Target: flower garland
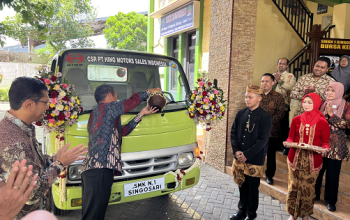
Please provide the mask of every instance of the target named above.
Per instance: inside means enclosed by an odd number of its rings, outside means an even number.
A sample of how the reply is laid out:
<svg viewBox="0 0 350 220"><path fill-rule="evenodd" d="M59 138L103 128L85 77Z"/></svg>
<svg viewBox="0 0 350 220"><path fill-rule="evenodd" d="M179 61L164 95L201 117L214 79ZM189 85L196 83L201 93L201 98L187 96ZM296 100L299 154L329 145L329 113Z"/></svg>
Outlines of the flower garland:
<svg viewBox="0 0 350 220"><path fill-rule="evenodd" d="M45 128L45 132L48 133L57 132L55 143L55 149L56 153L65 143L64 135L67 126L71 126L77 122L79 115L83 110L81 106L80 99L74 93L75 89L73 84L69 84L67 80L62 78L62 73L58 72L56 76L53 72L49 71L49 67L45 65L38 67L39 75L35 77L43 82L47 86L50 100L49 103L49 107L44 116L42 120L35 123L38 126L42 126ZM60 173L58 177L60 195L60 202L66 201L66 172L65 170Z"/></svg>
<svg viewBox="0 0 350 220"><path fill-rule="evenodd" d="M66 192L65 194L66 190L66 167L58 176L59 189L60 195L60 201L59 199L60 205L61 203L66 201Z"/></svg>
<svg viewBox="0 0 350 220"><path fill-rule="evenodd" d="M56 77L53 72L49 72L47 67L43 66L42 71L39 70L39 76L34 77L45 83L48 89L50 101L49 108L45 113L44 118L40 121L36 122L36 126L44 126L47 133L56 132L64 132L67 126L70 126L76 123L80 113L83 111L79 98L74 94L75 89L73 84L69 84L67 80L62 78L62 74L59 72Z"/></svg>
<svg viewBox="0 0 350 220"><path fill-rule="evenodd" d="M186 113L190 116L189 117L195 120L196 124L200 124L204 129L205 127L207 132L211 130L211 125L216 122L221 120L225 114L227 108L225 102L223 95L223 90L218 87L214 86L212 82L207 78L204 77L197 80L198 86L192 92L188 98L187 103L188 109Z"/></svg>
<svg viewBox="0 0 350 220"><path fill-rule="evenodd" d="M181 190L183 187L183 178L186 174L199 166L202 159L203 152L201 150L200 152L200 156L197 156L194 163L187 169L186 170L178 169L175 171L170 171L164 174L163 176L165 177L165 176L170 174L174 176L174 180L176 184L175 187L176 190L179 186L181 183Z"/></svg>

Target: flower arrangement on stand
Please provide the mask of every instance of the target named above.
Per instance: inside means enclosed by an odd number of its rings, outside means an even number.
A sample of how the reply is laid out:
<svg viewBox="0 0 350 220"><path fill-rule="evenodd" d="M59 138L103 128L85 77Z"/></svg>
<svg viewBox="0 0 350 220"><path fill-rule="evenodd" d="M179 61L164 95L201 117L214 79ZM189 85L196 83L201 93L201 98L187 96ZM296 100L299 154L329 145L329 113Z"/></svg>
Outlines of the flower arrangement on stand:
<svg viewBox="0 0 350 220"><path fill-rule="evenodd" d="M195 159L195 161L192 165L192 166L185 170L181 169L177 169L176 171L170 171L164 174L164 178L167 175L173 175L175 183L176 183L175 188L176 190L180 185L182 190L183 186L183 179L186 174L191 171L195 168L200 167L200 163L202 159L203 155L203 153L201 150L200 153Z"/></svg>
<svg viewBox="0 0 350 220"><path fill-rule="evenodd" d="M188 98L187 102L188 108L187 113L189 117L194 119L197 125L199 124L208 131L212 130L211 129L211 125L216 122L221 120L225 114L227 108L226 106L223 94L223 90L217 87L206 77L202 77L197 80L198 86L192 92Z"/></svg>
<svg viewBox="0 0 350 220"><path fill-rule="evenodd" d="M75 89L73 84L71 84L66 80L62 78L62 74L60 72L56 75L52 72L50 72L48 66L43 65L43 66L38 68L39 75L35 77L45 83L48 89L49 95L49 107L41 121L36 122L36 126L42 126L45 128L45 132L48 133L56 132L55 149L56 153L64 144L64 134L68 126L71 126L76 123L80 113L83 111L79 98L74 93ZM66 173L66 169L59 174L58 178L60 193L60 202L66 201L65 191Z"/></svg>

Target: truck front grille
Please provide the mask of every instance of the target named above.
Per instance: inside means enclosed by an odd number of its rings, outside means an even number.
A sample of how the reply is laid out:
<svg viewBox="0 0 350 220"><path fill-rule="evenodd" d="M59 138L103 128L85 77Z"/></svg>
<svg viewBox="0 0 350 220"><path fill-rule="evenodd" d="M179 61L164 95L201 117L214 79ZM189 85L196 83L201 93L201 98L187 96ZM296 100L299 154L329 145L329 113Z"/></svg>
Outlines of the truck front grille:
<svg viewBox="0 0 350 220"><path fill-rule="evenodd" d="M175 155L169 155L160 157L148 158L149 159L136 160L122 161L123 172L124 171L122 176L115 176L114 179L128 179L130 178L146 176L158 174L165 173L169 171L173 171L176 169L177 161L177 154Z"/></svg>

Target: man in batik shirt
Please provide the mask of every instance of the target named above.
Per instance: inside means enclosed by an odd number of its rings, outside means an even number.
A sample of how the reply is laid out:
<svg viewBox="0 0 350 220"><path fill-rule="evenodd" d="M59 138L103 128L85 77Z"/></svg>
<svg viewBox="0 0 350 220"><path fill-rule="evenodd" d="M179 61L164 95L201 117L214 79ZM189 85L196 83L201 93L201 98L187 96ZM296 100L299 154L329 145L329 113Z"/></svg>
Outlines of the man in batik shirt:
<svg viewBox="0 0 350 220"><path fill-rule="evenodd" d="M149 90L132 95L129 99L121 101L117 101L117 95L111 86L103 84L97 87L94 95L98 106L91 111L88 124L89 142L89 151L86 158L83 162L82 167L82 219L85 220L89 219L94 220L104 219L105 214L109 201L114 175L122 175L121 151L122 137L128 135L136 126L141 120L144 115L155 113L156 109L148 109L148 105L132 120L127 124L122 127L120 119L121 115L130 111L139 105L142 101L146 101L150 93L162 91L158 88Z"/></svg>
<svg viewBox="0 0 350 220"><path fill-rule="evenodd" d="M327 75L326 74L329 69L330 65L330 59L326 57L319 57L316 62L313 69L313 73L308 74L303 76L299 78L292 91L290 97L299 101L298 107L294 114L294 117L302 114L305 111L302 107L302 100L305 95L309 93L316 93L321 97L322 101L326 101L326 96L325 92L327 87L331 82L336 82L333 78Z"/></svg>
<svg viewBox="0 0 350 220"><path fill-rule="evenodd" d="M263 109L271 115L273 122L272 129L269 140L269 145L267 153L266 168L266 180L268 184L273 184L273 178L275 174L276 170L276 151L280 148L279 137L280 133L279 124L281 119L284 115L285 111L285 102L282 94L277 92L272 89L274 84L275 79L273 75L269 73L265 73L262 78L261 82L262 90L263 90L262 99L260 103L261 108Z"/></svg>
<svg viewBox="0 0 350 220"><path fill-rule="evenodd" d="M272 127L272 119L271 115L261 108L259 104L262 99L263 90L258 86L254 85L247 87L246 92L245 99L247 107L238 112L234 121L231 131L231 141L234 157L232 168L235 183L238 183L240 194L240 200L238 204L239 211L230 217L230 220L251 220L257 218L257 211L259 203L259 191L260 179L263 175L264 169L264 163L270 134Z"/></svg>
<svg viewBox="0 0 350 220"><path fill-rule="evenodd" d="M10 111L6 112L4 117L0 122L0 185L6 183L10 173L11 168L15 161L27 160L27 165L33 165L32 172L38 174L37 183L35 188L25 205L16 217L16 219L20 219L25 215L32 211L40 209L40 201L43 200L45 206L49 208L48 198L47 194L54 179L58 176L65 166L70 164L79 158L79 156L87 153L86 148L81 144L67 151L70 144L64 146L53 156L43 155L41 147L36 139L35 128L31 123L41 120L45 112L48 108L49 101L48 90L45 84L38 79L26 77L19 77L12 82L9 92ZM19 190L20 186L15 185L14 188Z"/></svg>

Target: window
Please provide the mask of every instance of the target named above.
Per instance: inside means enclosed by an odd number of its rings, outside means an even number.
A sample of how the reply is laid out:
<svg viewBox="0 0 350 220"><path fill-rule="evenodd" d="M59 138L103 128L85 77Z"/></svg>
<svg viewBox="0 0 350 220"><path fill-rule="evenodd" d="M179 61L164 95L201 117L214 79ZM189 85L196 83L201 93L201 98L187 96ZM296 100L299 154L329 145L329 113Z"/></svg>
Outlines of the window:
<svg viewBox="0 0 350 220"><path fill-rule="evenodd" d="M128 78L127 68L119 66L113 66L93 65L89 65L88 68L88 80L93 81L105 81L122 82L126 82Z"/></svg>

